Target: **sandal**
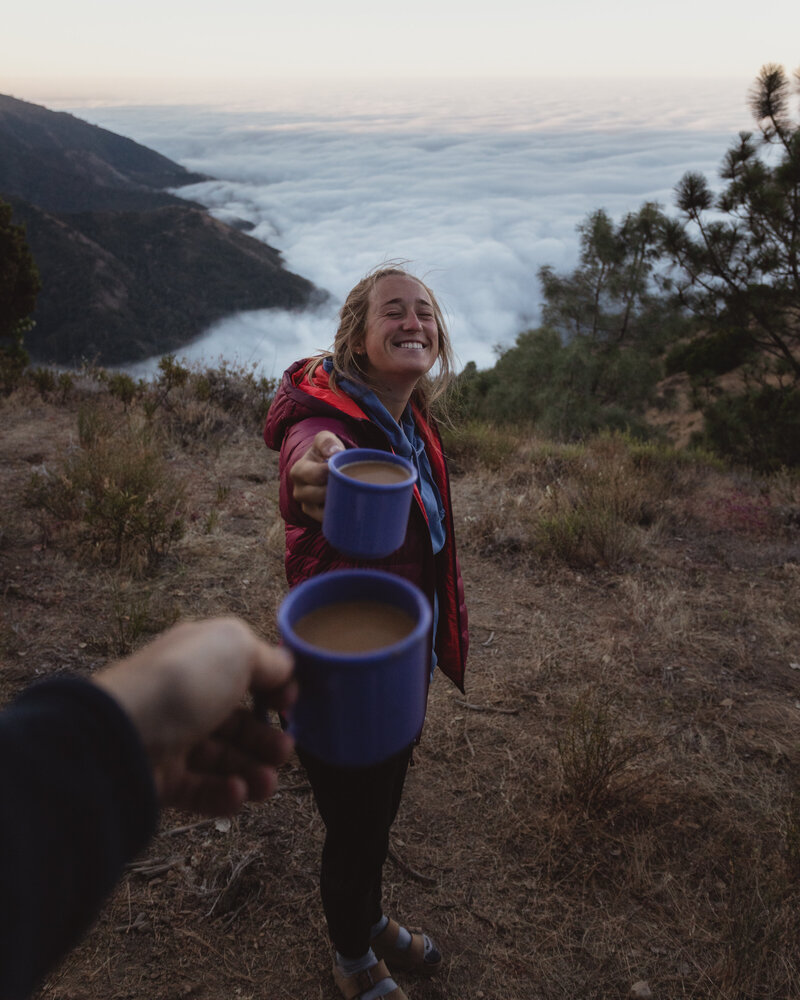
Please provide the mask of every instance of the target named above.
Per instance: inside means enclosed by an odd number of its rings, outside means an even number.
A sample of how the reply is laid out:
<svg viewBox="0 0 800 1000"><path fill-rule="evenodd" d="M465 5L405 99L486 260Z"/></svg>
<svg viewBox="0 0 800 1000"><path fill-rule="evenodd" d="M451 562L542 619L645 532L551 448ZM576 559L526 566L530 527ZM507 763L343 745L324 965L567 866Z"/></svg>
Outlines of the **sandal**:
<svg viewBox="0 0 800 1000"><path fill-rule="evenodd" d="M411 933L411 944L406 948L399 948L396 943L401 929L399 924L390 917L387 926L370 942L375 955L384 960L390 969L406 971L426 976L435 975L442 966L442 958L437 949L438 958L433 961L426 961L424 935L420 933Z"/></svg>
<svg viewBox="0 0 800 1000"><path fill-rule="evenodd" d="M390 980L389 970L383 961L378 961L376 964L363 971L350 975L344 974L334 962L333 971L334 979L345 1000L357 1000L372 988L385 980ZM407 995L395 984L395 988L383 996L380 1000L408 1000Z"/></svg>

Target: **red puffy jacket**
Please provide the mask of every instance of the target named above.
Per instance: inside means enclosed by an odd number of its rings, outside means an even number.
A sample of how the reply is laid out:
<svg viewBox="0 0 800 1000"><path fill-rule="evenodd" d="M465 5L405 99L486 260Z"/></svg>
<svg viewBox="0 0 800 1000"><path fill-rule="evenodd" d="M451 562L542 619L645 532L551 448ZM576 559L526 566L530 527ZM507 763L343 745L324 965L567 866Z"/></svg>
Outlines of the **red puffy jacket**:
<svg viewBox="0 0 800 1000"><path fill-rule="evenodd" d="M418 430L425 441L429 462L446 511L445 546L436 556L433 552L424 507L416 489L405 540L401 548L384 559L362 562L346 558L326 542L319 522L306 515L293 497L289 469L308 450L319 430L330 430L348 447L366 447L392 451L384 432L373 424L355 401L340 390L334 393L328 385L328 374L319 365L311 382L304 373L307 362L301 359L286 371L268 414L263 437L269 448L280 452L280 510L286 525L286 575L290 586L326 571L347 567L368 567L398 574L421 588L433 605L434 586L438 587L439 617L434 645L439 668L462 690L468 647L468 624L462 579L456 553L448 474L438 431L415 409L414 414Z"/></svg>

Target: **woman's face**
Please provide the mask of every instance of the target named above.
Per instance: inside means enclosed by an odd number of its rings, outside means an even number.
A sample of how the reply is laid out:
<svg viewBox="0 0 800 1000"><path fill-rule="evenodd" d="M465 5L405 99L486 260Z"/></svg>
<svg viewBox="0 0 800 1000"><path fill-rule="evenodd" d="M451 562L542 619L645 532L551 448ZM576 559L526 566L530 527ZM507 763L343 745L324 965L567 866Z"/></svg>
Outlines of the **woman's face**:
<svg viewBox="0 0 800 1000"><path fill-rule="evenodd" d="M415 279L400 275L391 275L380 279L371 291L363 343L356 346L367 354L366 372L376 381L389 383L405 381L413 385L432 368L438 358L439 348L438 331L433 306L425 289Z"/></svg>

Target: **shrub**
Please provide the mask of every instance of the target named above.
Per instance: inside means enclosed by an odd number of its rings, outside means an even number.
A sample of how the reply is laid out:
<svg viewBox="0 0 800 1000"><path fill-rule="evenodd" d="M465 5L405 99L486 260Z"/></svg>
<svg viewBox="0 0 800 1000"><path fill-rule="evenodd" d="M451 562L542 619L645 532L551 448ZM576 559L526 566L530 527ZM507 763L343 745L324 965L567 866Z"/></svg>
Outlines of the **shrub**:
<svg viewBox="0 0 800 1000"><path fill-rule="evenodd" d="M123 372L115 372L108 377L108 390L111 395L120 400L126 408L136 397L139 387L136 381L129 375Z"/></svg>
<svg viewBox="0 0 800 1000"><path fill-rule="evenodd" d="M209 368L193 375L191 383L192 393L197 400L214 404L229 414L245 418L249 423L252 418L258 424L263 423L276 391L278 382L274 379L256 375L255 365L250 368L231 365L223 361L215 368Z"/></svg>
<svg viewBox="0 0 800 1000"><path fill-rule="evenodd" d="M154 594L148 589L144 589L130 581L120 581L115 574L110 576L109 589L111 596L111 612L108 616L109 634L107 642L109 655L127 656L148 638L175 623L180 616L177 607L162 600L154 600Z"/></svg>
<svg viewBox="0 0 800 1000"><path fill-rule="evenodd" d="M635 555L639 551L640 541L636 528L655 520L658 491L654 489L650 477L637 470L626 439L617 435L602 435L587 445L583 463L572 463L570 476L555 488L547 488L540 504L530 512L531 530L536 550L544 557L579 565L601 563L612 567Z"/></svg>
<svg viewBox="0 0 800 1000"><path fill-rule="evenodd" d="M98 405L84 405L79 406L78 415L78 434L80 445L84 448L91 448L101 439L111 437L119 433L125 434L125 428L121 430L118 417L108 408Z"/></svg>
<svg viewBox="0 0 800 1000"><path fill-rule="evenodd" d="M20 386L23 379L23 375L29 363L29 356L22 346L20 338L20 343L0 344L0 390L3 394L8 395Z"/></svg>
<svg viewBox="0 0 800 1000"><path fill-rule="evenodd" d="M41 367L28 371L28 377L33 385L43 398L47 393L54 392L58 386L58 381L54 372L50 369Z"/></svg>
<svg viewBox="0 0 800 1000"><path fill-rule="evenodd" d="M598 814L606 811L626 793L631 791L635 783L631 764L649 750L648 742L635 732L625 731L625 724L607 696L584 692L572 705L565 724L556 732L556 745L563 775L564 789L570 799L586 814Z"/></svg>
<svg viewBox="0 0 800 1000"><path fill-rule="evenodd" d="M521 433L483 421L474 420L466 422L457 428L442 427L442 435L446 454L455 471L462 471L479 465L489 470L496 471L502 469L517 450Z"/></svg>
<svg viewBox="0 0 800 1000"><path fill-rule="evenodd" d="M670 375L682 372L697 376L720 375L732 371L746 362L754 350L753 335L744 328L720 329L702 338L674 346L668 353L665 362L665 374Z"/></svg>
<svg viewBox="0 0 800 1000"><path fill-rule="evenodd" d="M73 392L75 385L75 381L73 375L69 372L61 372L58 377L58 389L62 402L66 400L67 396Z"/></svg>
<svg viewBox="0 0 800 1000"><path fill-rule="evenodd" d="M736 396L724 396L704 409L705 427L701 442L719 455L761 472L774 472L782 468L800 465L800 390L765 386Z"/></svg>
<svg viewBox="0 0 800 1000"><path fill-rule="evenodd" d="M174 388L185 385L189 378L190 374L190 370L185 366L180 364L173 355L165 355L159 360L158 365L159 375L156 382L167 392Z"/></svg>
<svg viewBox="0 0 800 1000"><path fill-rule="evenodd" d="M73 525L83 540L91 542L92 553L103 561L139 572L153 565L183 533L184 494L182 486L170 469L147 429L127 424L115 432L110 431L105 417L84 410L80 435L82 447L67 456L58 472L34 473L28 485L26 503L45 512L58 523Z"/></svg>
<svg viewBox="0 0 800 1000"><path fill-rule="evenodd" d="M256 374L255 369L230 365L223 360L216 368L192 370L177 363L171 355L159 361L160 375L143 397L143 408L148 420L153 421L159 415L160 425L166 433L186 447L192 444L213 442L220 443L243 428L262 426L276 389L276 381Z"/></svg>

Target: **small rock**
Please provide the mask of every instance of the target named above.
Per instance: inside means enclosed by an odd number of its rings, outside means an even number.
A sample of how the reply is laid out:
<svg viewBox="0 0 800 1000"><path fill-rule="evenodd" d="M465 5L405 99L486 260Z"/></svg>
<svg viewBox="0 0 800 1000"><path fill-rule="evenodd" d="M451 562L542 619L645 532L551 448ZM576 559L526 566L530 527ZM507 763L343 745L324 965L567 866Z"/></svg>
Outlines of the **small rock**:
<svg viewBox="0 0 800 1000"><path fill-rule="evenodd" d="M650 1000L653 995L648 983L645 981L637 981L631 988L629 992L629 996L638 1000Z"/></svg>

